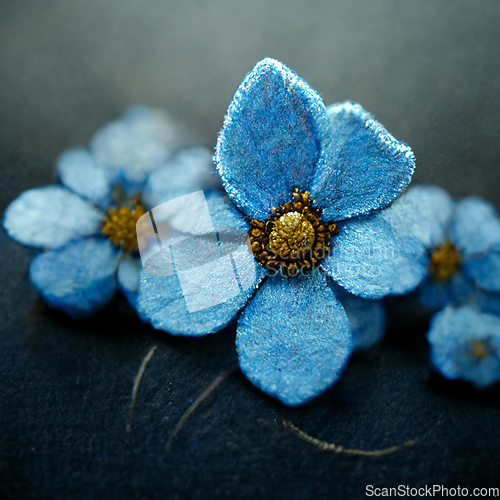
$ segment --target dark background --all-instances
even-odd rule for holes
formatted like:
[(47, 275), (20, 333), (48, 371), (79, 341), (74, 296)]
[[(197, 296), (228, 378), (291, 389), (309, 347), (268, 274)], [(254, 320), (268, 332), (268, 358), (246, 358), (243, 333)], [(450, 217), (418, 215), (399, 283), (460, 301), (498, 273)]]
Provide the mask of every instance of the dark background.
[[(221, 372), (237, 364), (233, 327), (203, 339), (172, 338), (140, 323), (120, 296), (92, 321), (72, 322), (41, 305), (26, 273), (33, 253), (10, 240), (0, 231), (0, 498), (365, 498), (365, 485), (384, 486), (439, 484), (450, 486), (500, 486), (500, 400), (498, 388), (479, 394), (464, 384), (446, 382), (429, 370), (424, 334), (427, 325), (411, 314), (411, 299), (401, 304), (389, 299), (392, 321), (384, 344), (352, 359), (340, 384), (301, 409), (288, 409), (258, 391), (236, 370), (190, 415), (167, 454), (164, 446), (183, 412)], [(439, 184), (457, 196), (476, 194), (500, 204), (500, 1), (388, 0), (371, 1), (227, 0), (197, 1), (119, 0), (1, 1), (0, 9), (0, 211), (23, 190), (55, 181), (54, 160), (65, 147), (87, 144), (95, 129), (133, 103), (161, 106), (187, 123), (201, 143), (213, 146), (228, 105), (240, 81), (259, 59), (269, 55), (286, 63), (320, 92), (327, 104), (351, 98), (376, 115), (392, 134), (411, 145), (418, 159), (415, 181)], [(416, 445), (380, 458), (351, 456), (318, 449), (282, 426), (285, 418), (318, 439), (355, 449), (376, 450), (415, 438)], [(134, 379), (147, 351), (157, 345), (140, 385), (130, 435), (125, 433)]]

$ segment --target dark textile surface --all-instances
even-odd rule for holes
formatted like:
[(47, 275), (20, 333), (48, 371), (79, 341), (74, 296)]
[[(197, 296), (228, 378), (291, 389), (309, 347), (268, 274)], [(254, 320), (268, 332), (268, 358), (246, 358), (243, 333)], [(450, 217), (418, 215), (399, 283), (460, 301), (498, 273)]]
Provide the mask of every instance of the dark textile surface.
[[(0, 232), (0, 498), (364, 498), (366, 485), (395, 487), (399, 485), (500, 486), (500, 389), (477, 392), (461, 382), (447, 382), (430, 370), (425, 340), (426, 322), (419, 319), (413, 299), (389, 300), (392, 321), (384, 344), (352, 358), (340, 384), (301, 409), (288, 409), (257, 390), (236, 369), (221, 380), (216, 378), (237, 364), (233, 327), (202, 339), (173, 338), (142, 324), (120, 296), (92, 320), (73, 322), (43, 306), (26, 275), (32, 251), (13, 242)], [(327, 104), (351, 98), (373, 113), (396, 137), (409, 143), (417, 157), (416, 181), (441, 185), (457, 196), (476, 194), (500, 204), (500, 67), (498, 63), (500, 10), (499, 1), (319, 1), (277, 0), (191, 2), (118, 0), (101, 1), (0, 1), (0, 210), (23, 190), (55, 181), (54, 160), (65, 147), (86, 144), (96, 128), (134, 102), (161, 106), (191, 126), (199, 141), (213, 147), (227, 107), (239, 83), (256, 62), (267, 55), (283, 61), (319, 91)], [(289, 423), (318, 440), (357, 450), (379, 450), (413, 440), (414, 444), (380, 457), (337, 453), (301, 438)], [(155, 345), (144, 371), (131, 417), (132, 392), (139, 367)], [(183, 413), (202, 395), (200, 402), (171, 438)], [(214, 381), (221, 381), (209, 395), (203, 393)]]

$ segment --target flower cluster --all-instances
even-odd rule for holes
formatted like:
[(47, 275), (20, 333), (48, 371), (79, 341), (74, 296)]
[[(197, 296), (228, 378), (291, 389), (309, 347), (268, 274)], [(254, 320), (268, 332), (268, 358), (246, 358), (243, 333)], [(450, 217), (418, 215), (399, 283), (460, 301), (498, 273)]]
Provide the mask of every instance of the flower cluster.
[[(437, 186), (413, 186), (396, 202), (404, 206), (408, 215), (407, 220), (413, 231), (426, 244), (428, 268), (427, 276), (417, 290), (420, 301), (427, 311), (435, 313), (427, 336), (431, 346), (431, 359), (436, 368), (448, 379), (462, 378), (481, 388), (500, 380), (500, 216), (494, 206), (482, 199), (473, 196), (454, 201), (447, 192)], [(428, 231), (421, 230), (424, 223)]]
[[(127, 110), (122, 117), (104, 125), (92, 137), (89, 148), (75, 148), (64, 151), (56, 161), (56, 170), (61, 183), (25, 191), (9, 205), (4, 215), (3, 226), (10, 237), (25, 245), (44, 250), (31, 261), (29, 274), (34, 285), (48, 304), (74, 318), (83, 318), (94, 314), (112, 299), (118, 287), (135, 308), (141, 264), (137, 251), (136, 224), (147, 208), (195, 189), (211, 187), (214, 183), (212, 174), (213, 166), (210, 152), (202, 147), (179, 148), (189, 145), (189, 139), (178, 124), (162, 111), (145, 107), (134, 107)], [(174, 182), (164, 182), (172, 178)]]
[[(415, 167), (415, 158), (409, 146), (394, 138), (373, 116), (356, 103), (346, 102), (325, 106), (319, 94), (289, 68), (274, 59), (262, 59), (244, 79), (230, 104), (219, 135), (214, 158), (203, 148), (189, 148), (181, 129), (162, 112), (148, 108), (131, 108), (119, 119), (103, 126), (91, 139), (89, 148), (67, 150), (56, 162), (61, 184), (23, 192), (5, 211), (3, 226), (9, 235), (21, 243), (45, 250), (31, 261), (30, 278), (48, 304), (76, 318), (90, 315), (108, 303), (118, 285), (143, 320), (172, 335), (204, 336), (236, 323), (236, 346), (241, 369), (253, 384), (291, 407), (303, 404), (337, 382), (353, 350), (369, 348), (381, 339), (385, 326), (384, 297), (417, 291), (424, 308), (435, 313), (428, 336), (434, 364), (446, 378), (465, 378), (480, 388), (500, 379), (500, 219), (494, 207), (478, 197), (453, 200), (443, 189), (432, 186), (409, 186)], [(140, 228), (146, 222), (150, 228), (148, 244), (154, 251), (143, 249)]]

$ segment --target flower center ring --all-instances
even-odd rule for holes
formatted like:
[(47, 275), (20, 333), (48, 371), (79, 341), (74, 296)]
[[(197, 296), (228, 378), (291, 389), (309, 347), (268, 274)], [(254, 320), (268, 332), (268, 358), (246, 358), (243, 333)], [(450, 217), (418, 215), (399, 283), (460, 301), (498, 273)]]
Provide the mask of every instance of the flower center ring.
[(308, 191), (302, 192), (295, 188), (290, 203), (286, 203), (278, 208), (272, 207), (273, 213), (269, 215), (267, 221), (251, 220), (250, 225), (249, 237), (254, 255), (261, 266), (271, 271), (281, 271), (282, 276), (287, 277), (307, 274), (323, 260), (330, 252), (332, 239), (338, 232), (338, 226), (333, 222), (325, 222), (320, 218), (321, 210), (315, 207)]

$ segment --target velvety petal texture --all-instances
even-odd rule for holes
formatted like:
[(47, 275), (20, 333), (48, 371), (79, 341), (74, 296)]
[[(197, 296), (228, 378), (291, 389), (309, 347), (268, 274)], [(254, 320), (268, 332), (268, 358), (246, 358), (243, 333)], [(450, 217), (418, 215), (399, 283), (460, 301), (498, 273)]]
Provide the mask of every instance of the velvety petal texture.
[(102, 126), (94, 135), (91, 140), (90, 147), (96, 162), (104, 166), (119, 169), (124, 181), (139, 186), (145, 180), (147, 173), (162, 165), (185, 141), (180, 132), (179, 126), (163, 111), (153, 108), (136, 106), (126, 111), (123, 116)]
[(105, 168), (96, 163), (89, 150), (82, 148), (76, 148), (64, 151), (59, 157), (56, 163), (57, 171), (59, 177), (62, 183), (69, 189), (83, 198), (94, 202), (104, 207), (108, 206), (111, 202), (112, 185), (118, 181), (118, 177), (116, 172), (110, 169)]
[(398, 217), (390, 212), (397, 209), (394, 205), (373, 215), (352, 219), (339, 225), (340, 232), (334, 239), (333, 251), (322, 263), (323, 268), (335, 281), (348, 291), (363, 298), (381, 298), (390, 294), (401, 294), (409, 292), (418, 286), (427, 275), (427, 256), (425, 247), (421, 241), (413, 235), (406, 225), (397, 225)]
[(455, 203), (449, 194), (443, 189), (437, 186), (427, 185), (415, 185), (408, 188), (394, 203), (389, 210), (384, 211), (385, 215), (390, 221), (393, 226), (401, 228), (403, 225), (429, 249), (443, 243), (447, 239), (449, 227), (454, 213)]
[(496, 209), (493, 205), (482, 199), (477, 197), (467, 197), (457, 202), (456, 213), (452, 223), (450, 235), (452, 242), (456, 244), (461, 250), (465, 257), (479, 257), (483, 256), (490, 251), (496, 251), (500, 252), (500, 218)]
[(380, 341), (383, 337), (386, 324), (386, 319), (385, 308), (381, 300), (364, 299), (349, 293), (330, 279), (328, 279), (328, 282), (346, 312), (352, 332), (354, 348), (360, 350), (368, 349)]
[(328, 131), (322, 138), (323, 151), (311, 189), (311, 193), (318, 206), (324, 209), (323, 216), (326, 220), (343, 220), (365, 214), (388, 205), (394, 201), (411, 180), (415, 167), (415, 157), (411, 149), (404, 143), (396, 140), (387, 130), (358, 104), (350, 102), (331, 105), (327, 109)]
[(207, 223), (194, 225), (184, 233), (176, 233), (162, 242), (162, 249), (150, 258), (154, 265), (145, 264), (141, 279), (138, 306), (139, 312), (157, 328), (173, 334), (192, 336), (200, 336), (220, 330), (229, 323), (246, 303), (265, 274), (264, 269), (258, 265), (247, 245), (248, 225), (237, 210), (224, 202), (223, 195), (213, 192), (206, 200), (210, 214), (211, 230)]
[(140, 280), (140, 274), (142, 267), (141, 259), (136, 256), (123, 254), (119, 261), (116, 278), (119, 289), (126, 297), (129, 303), (136, 309), (137, 304), (137, 299)]
[(269, 277), (257, 292), (255, 296), (238, 320), (236, 345), (241, 369), (251, 382), (259, 388), (290, 406), (296, 406), (304, 403), (325, 390), (339, 378), (352, 349), (352, 339), (348, 319), (341, 305), (326, 282), (326, 277), (319, 271), (312, 276), (305, 278), (293, 278)]
[(7, 207), (4, 216), (3, 225), (8, 235), (20, 243), (37, 248), (53, 249), (64, 245), (74, 239), (99, 233), (101, 228), (103, 213), (89, 202), (63, 187), (56, 185), (50, 185), (45, 187), (28, 190), (22, 193)]
[(431, 327), (427, 337), (431, 345), (432, 362), (446, 378), (451, 379), (461, 378), (470, 382), (479, 388), (483, 388), (500, 379), (500, 317), (494, 315), (481, 313), (470, 308), (464, 307), (458, 309), (448, 308), (436, 314), (432, 321)]
[(162, 166), (150, 173), (143, 187), (141, 200), (147, 207), (152, 208), (177, 197), (200, 190), (222, 189), (220, 178), (214, 167), (212, 152), (204, 147), (194, 147), (182, 150), (169, 160)]
[(56, 250), (44, 252), (34, 257), (30, 266), (30, 277), (33, 283), (44, 299), (50, 306), (63, 311), (73, 318), (84, 318), (93, 314), (111, 300), (115, 292), (115, 281), (114, 276), (118, 252), (109, 240), (101, 238), (86, 238), (69, 244)]
[(462, 265), (463, 272), (470, 278), (480, 287), (485, 290), (491, 292), (500, 292), (500, 251), (491, 251), (482, 257), (474, 259), (471, 258), (464, 261)]
[(280, 62), (268, 58), (259, 62), (246, 77), (238, 89), (230, 105), (217, 141), (215, 160), (225, 188), (229, 196), (244, 213), (254, 218), (266, 218), (272, 207), (289, 201), (294, 188), (307, 189), (311, 183), (320, 152), (325, 109), (321, 97), (305, 82), (292, 71)]

